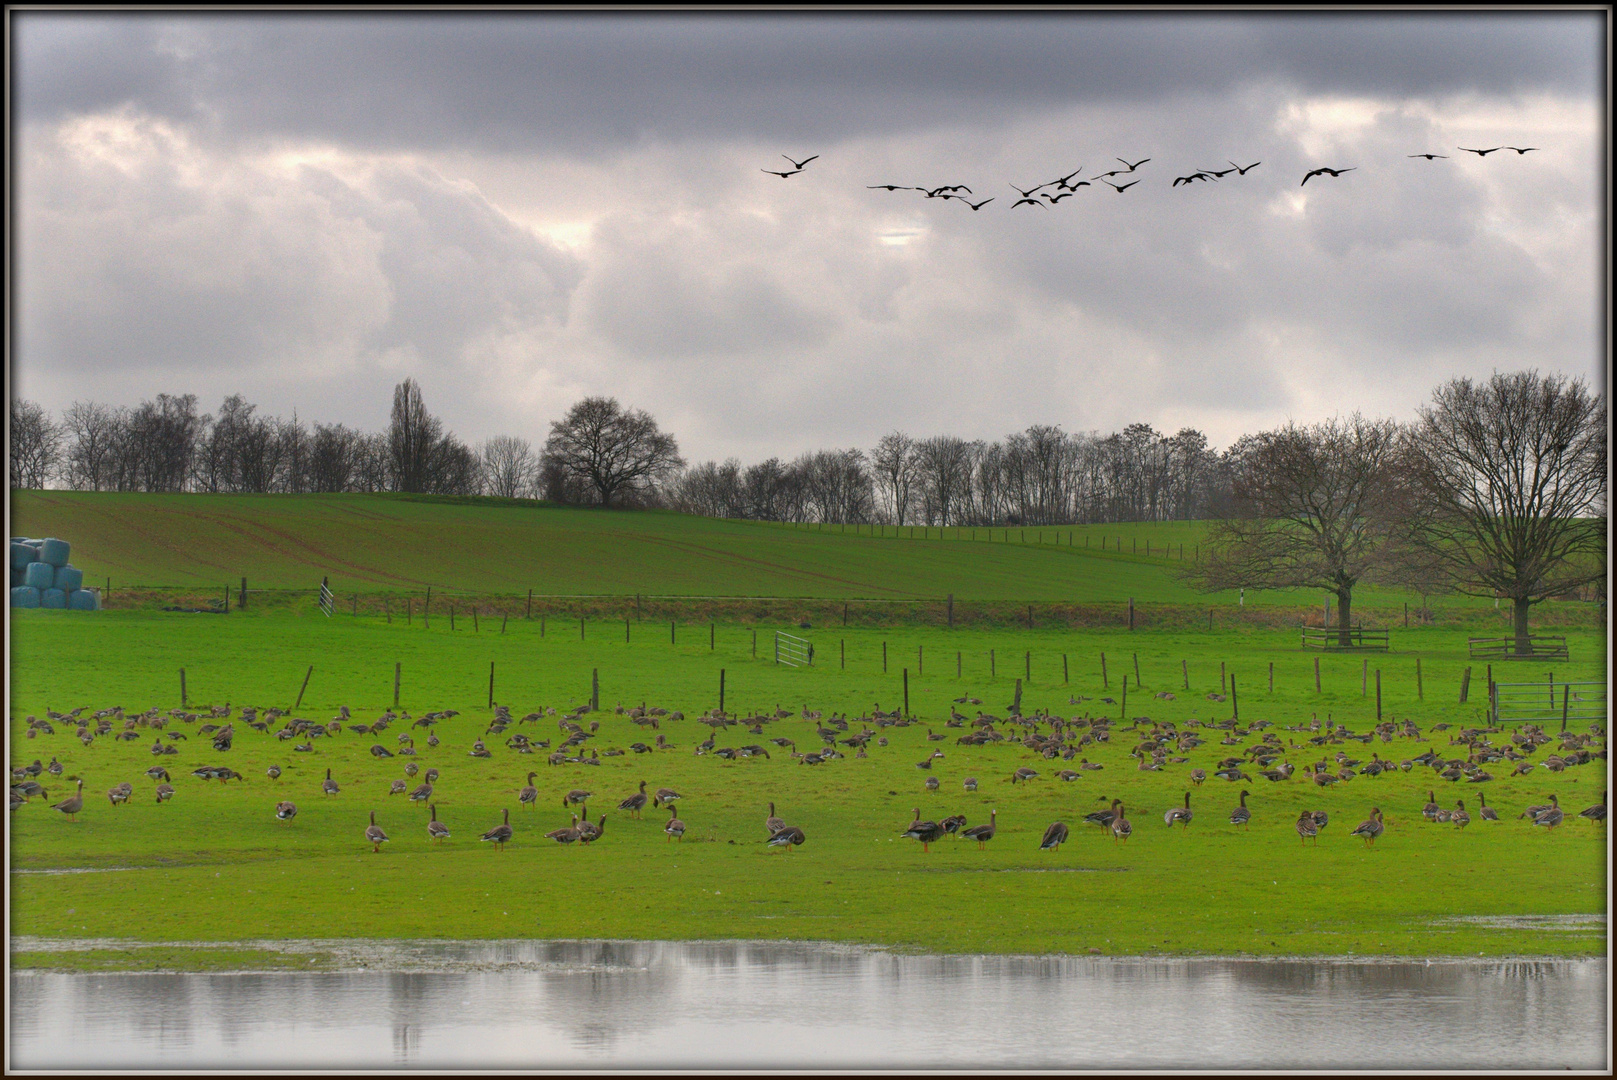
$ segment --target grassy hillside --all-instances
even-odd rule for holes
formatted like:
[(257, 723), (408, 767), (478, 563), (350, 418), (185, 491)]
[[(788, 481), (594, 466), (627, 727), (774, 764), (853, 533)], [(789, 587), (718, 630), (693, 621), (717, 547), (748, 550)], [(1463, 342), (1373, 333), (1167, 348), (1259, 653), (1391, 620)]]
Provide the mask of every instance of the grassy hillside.
[[(306, 589), (327, 575), (338, 593), (406, 594), (424, 591), (485, 595), (631, 595), (904, 599), (955, 596), (963, 601), (1174, 604), (1234, 604), (1234, 593), (1208, 596), (1181, 585), (1174, 574), (1194, 555), (1204, 527), (1198, 523), (1011, 529), (796, 527), (773, 523), (706, 519), (664, 512), (614, 512), (560, 508), (515, 501), (369, 495), (241, 496), (33, 492), (12, 494), (13, 533), (67, 538), (89, 584), (217, 589), (246, 577), (252, 589)], [(1314, 591), (1248, 592), (1247, 605), (1313, 605), (1322, 599)], [(1355, 597), (1358, 605), (1393, 608), (1417, 596), (1366, 587)], [(1486, 601), (1450, 600), (1447, 605), (1488, 606)]]

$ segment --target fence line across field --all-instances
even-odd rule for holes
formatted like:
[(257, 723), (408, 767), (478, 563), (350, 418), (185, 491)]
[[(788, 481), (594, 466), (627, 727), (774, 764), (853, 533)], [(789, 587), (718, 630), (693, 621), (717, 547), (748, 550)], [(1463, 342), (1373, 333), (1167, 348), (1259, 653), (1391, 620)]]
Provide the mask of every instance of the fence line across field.
[(1608, 703), (1607, 684), (1603, 681), (1561, 682), (1548, 679), (1543, 681), (1510, 683), (1495, 682), (1491, 688), (1489, 709), (1490, 719), (1494, 724), (1523, 722), (1590, 721), (1606, 719)]

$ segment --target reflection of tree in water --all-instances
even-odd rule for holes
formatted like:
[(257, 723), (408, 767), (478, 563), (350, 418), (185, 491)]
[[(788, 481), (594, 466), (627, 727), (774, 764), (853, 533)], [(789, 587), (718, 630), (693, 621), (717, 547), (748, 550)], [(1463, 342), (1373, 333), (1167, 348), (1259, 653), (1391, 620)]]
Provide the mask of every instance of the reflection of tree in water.
[(596, 1053), (610, 1052), (626, 1031), (642, 1035), (675, 1021), (663, 1010), (680, 984), (680, 968), (653, 955), (660, 949), (659, 943), (603, 942), (555, 943), (550, 959), (557, 967), (547, 967), (540, 977), (548, 1016), (577, 1045)]

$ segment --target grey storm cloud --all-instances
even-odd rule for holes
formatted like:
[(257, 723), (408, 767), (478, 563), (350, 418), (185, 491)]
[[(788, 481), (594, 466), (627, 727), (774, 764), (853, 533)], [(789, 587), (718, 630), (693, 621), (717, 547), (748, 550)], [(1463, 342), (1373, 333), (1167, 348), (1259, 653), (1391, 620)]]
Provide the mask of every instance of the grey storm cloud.
[[(871, 444), (888, 430), (994, 439), (1035, 422), (1106, 431), (1143, 419), (1166, 431), (1195, 425), (1222, 446), (1245, 430), (1352, 409), (1405, 416), (1444, 378), (1529, 366), (1592, 374), (1602, 363), (1604, 13), (1117, 13), (765, 14), (619, 13), (223, 14), (12, 11), (17, 385), (54, 410), (84, 397), (127, 405), (161, 392), (198, 392), (205, 407), (238, 390), (269, 412), (381, 428), (398, 378), (420, 378), (430, 407), (467, 440), (510, 432), (536, 441), (577, 397), (599, 392), (654, 411), (692, 460)], [(1014, 191), (1078, 169), (1093, 182), (1058, 207), (1012, 207)], [(970, 185), (983, 211), (872, 185)], [(1149, 159), (1122, 195), (1100, 182), (1118, 155)], [(1545, 149), (1480, 158), (1454, 149), (1473, 138)], [(1256, 169), (1175, 188), (1172, 178), (1233, 161)], [(794, 178), (769, 177), (784, 152), (821, 156)], [(1355, 171), (1299, 185), (1320, 164)]]
[(1304, 92), (1437, 95), (1461, 92), (1593, 94), (1602, 71), (1600, 14), (1359, 14), (1047, 13), (658, 15), (530, 13), (375, 15), (189, 15), (16, 13), (16, 104), (27, 121), (133, 104), (147, 112), (207, 124), (241, 137), (267, 134), (340, 139), (371, 146), (474, 146), (485, 150), (586, 149), (642, 139), (780, 136), (827, 139), (1041, 109), (1076, 100), (1133, 101), (1222, 93), (1252, 81), (1282, 81)]

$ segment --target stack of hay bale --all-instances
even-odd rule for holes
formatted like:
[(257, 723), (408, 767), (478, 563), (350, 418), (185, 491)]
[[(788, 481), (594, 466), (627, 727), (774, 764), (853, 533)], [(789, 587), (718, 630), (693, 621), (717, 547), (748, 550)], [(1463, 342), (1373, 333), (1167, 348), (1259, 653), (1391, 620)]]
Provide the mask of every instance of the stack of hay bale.
[(51, 538), (40, 540), (13, 537), (11, 541), (11, 607), (50, 608), (93, 611), (99, 609), (99, 597), (95, 591), (83, 589), (83, 572), (69, 564), (70, 545), (67, 541)]

